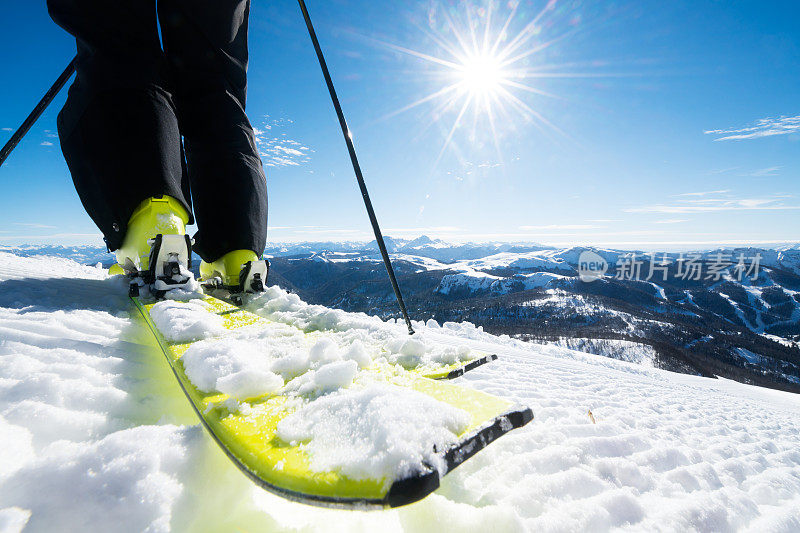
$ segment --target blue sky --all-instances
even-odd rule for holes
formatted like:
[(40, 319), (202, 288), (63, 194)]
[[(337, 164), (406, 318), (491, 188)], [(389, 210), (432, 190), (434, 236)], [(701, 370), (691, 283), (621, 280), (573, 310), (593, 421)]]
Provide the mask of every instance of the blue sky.
[[(800, 241), (800, 30), (800, 4), (794, 1), (634, 1), (372, 2), (361, 0), (310, 1), (309, 6), (347, 117), (378, 216), (386, 234), (400, 236), (430, 235), (453, 241), (535, 241), (560, 245), (576, 243), (645, 248), (724, 243)], [(257, 131), (267, 173), (270, 198), (270, 241), (370, 239), (370, 229), (335, 116), (297, 5), (293, 1), (254, 1), (251, 13), (248, 113)], [(81, 207), (58, 147), (55, 118), (64, 98), (62, 93), (0, 170), (4, 193), (0, 198), (0, 245), (24, 242), (99, 243), (99, 234)], [(4, 50), (0, 80), (0, 142), (6, 141), (74, 53), (73, 39), (50, 21), (42, 2), (5, 2), (0, 9), (0, 50)], [(397, 113), (435, 92), (443, 94)]]

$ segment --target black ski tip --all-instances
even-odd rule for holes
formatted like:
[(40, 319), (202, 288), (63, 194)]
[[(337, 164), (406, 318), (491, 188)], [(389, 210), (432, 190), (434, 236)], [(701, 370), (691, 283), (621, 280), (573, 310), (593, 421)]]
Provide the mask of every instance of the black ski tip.
[(392, 485), (385, 499), (386, 503), (392, 508), (407, 505), (418, 501), (432, 493), (439, 487), (440, 483), (439, 473), (435, 469), (431, 469), (417, 475), (404, 479), (395, 481)]
[(509, 418), (514, 428), (522, 427), (533, 420), (534, 416), (532, 411), (529, 407), (525, 407), (522, 409), (509, 414)]
[(500, 437), (514, 429), (524, 426), (534, 418), (532, 410), (528, 407), (518, 406), (497, 417), (490, 423), (477, 430), (471, 435), (446, 451), (444, 457), (448, 472), (455, 468)]
[(498, 356), (495, 354), (491, 354), (486, 356), (479, 358), (473, 361), (462, 367), (456, 369), (450, 372), (446, 377), (446, 379), (454, 379), (463, 375), (467, 372), (485, 364), (498, 359)]
[[(463, 440), (449, 448), (442, 456), (447, 467), (441, 474), (445, 475), (497, 439), (503, 435), (528, 423), (534, 419), (532, 410), (525, 406), (517, 406), (497, 417), (491, 422), (480, 428)], [(432, 468), (427, 471), (412, 477), (396, 481), (392, 485), (384, 501), (391, 507), (397, 507), (410, 504), (420, 500), (436, 490), (440, 485), (440, 473)]]

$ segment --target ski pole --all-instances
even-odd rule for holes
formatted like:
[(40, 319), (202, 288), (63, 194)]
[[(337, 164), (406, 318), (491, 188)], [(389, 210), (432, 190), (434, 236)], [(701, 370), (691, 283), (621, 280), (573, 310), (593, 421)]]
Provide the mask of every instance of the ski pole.
[(74, 57), (66, 68), (28, 116), (3, 147), (0, 151), (0, 167), (20, 141), (30, 129), (66, 83), (75, 70), (75, 59)]
[(414, 331), (404, 303), (375, 213), (366, 186), (356, 154), (350, 131), (348, 127), (325, 60), (304, 0), (298, 0), (305, 22), (324, 76), (331, 99), (336, 112), (349, 153), (350, 158), (361, 192), (365, 205), (376, 239), (399, 306), (405, 320), (409, 333), (413, 335)]

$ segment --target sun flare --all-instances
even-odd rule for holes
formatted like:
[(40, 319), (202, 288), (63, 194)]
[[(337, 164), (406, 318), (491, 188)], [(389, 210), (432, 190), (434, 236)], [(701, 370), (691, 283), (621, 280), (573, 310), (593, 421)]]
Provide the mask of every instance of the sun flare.
[[(454, 116), (453, 123), (445, 126), (445, 141), (436, 160), (435, 166), (449, 147), (455, 144), (456, 134), (471, 123), (471, 130), (465, 133), (471, 143), (480, 135), (489, 136), (489, 145), (495, 145), (498, 158), (502, 160), (500, 137), (522, 124), (531, 124), (545, 133), (565, 134), (544, 116), (542, 98), (563, 98), (541, 89), (546, 78), (574, 77), (575, 73), (554, 70), (563, 66), (542, 61), (543, 54), (553, 45), (574, 33), (575, 29), (557, 13), (558, 0), (550, 0), (538, 11), (531, 11), (534, 3), (523, 0), (504, 2), (493, 0), (467, 0), (457, 4), (435, 3), (427, 18), (428, 27), (418, 26), (434, 47), (429, 53), (382, 41), (377, 42), (395, 51), (425, 61), (430, 79), (438, 85), (435, 90), (413, 102), (382, 117), (387, 119), (423, 105), (431, 105), (427, 126), (420, 128), (421, 132), (436, 123), (442, 123)], [(554, 38), (544, 38), (545, 33), (555, 33)]]

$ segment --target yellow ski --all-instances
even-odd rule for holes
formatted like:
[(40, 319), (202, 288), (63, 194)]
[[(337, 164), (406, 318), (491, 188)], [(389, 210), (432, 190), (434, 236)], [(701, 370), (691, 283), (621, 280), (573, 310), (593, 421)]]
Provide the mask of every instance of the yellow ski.
[[(327, 471), (312, 470), (308, 449), (300, 443), (285, 443), (276, 436), (278, 424), (298, 408), (284, 394), (270, 394), (248, 399), (248, 409), (242, 411), (230, 408), (227, 395), (219, 393), (204, 393), (195, 386), (186, 375), (181, 359), (192, 343), (168, 343), (148, 313), (155, 303), (146, 303), (133, 295), (132, 300), (139, 312), (142, 321), (152, 333), (192, 406), (209, 433), (239, 469), (263, 488), (289, 499), (316, 505), (359, 509), (393, 507), (413, 503), (437, 489), (441, 477), (502, 435), (529, 422), (533, 417), (530, 409), (514, 405), (507, 401), (472, 389), (433, 379), (395, 366), (377, 366), (365, 370), (373, 380), (411, 389), (464, 411), (469, 414), (469, 424), (458, 436), (458, 440), (446, 449), (436, 451), (437, 465), (421, 465), (416, 473), (403, 479), (351, 479), (334, 469)], [(224, 318), (224, 329), (230, 331), (269, 323), (266, 319), (211, 296), (206, 296), (203, 300), (209, 312)], [(442, 369), (431, 377), (448, 377), (452, 371), (463, 372), (464, 368)], [(325, 332), (305, 333), (314, 339), (325, 337)]]

